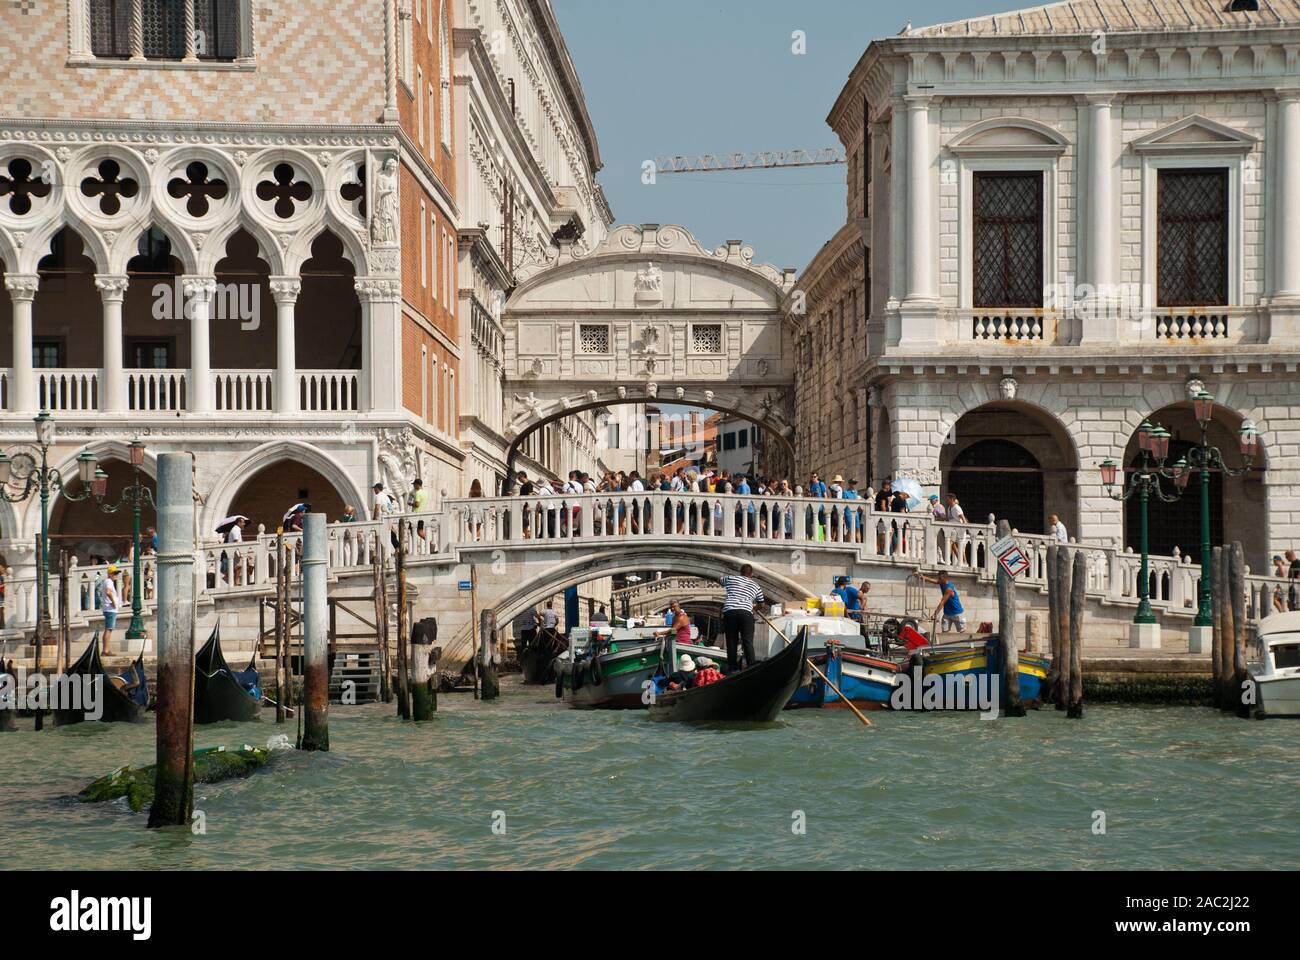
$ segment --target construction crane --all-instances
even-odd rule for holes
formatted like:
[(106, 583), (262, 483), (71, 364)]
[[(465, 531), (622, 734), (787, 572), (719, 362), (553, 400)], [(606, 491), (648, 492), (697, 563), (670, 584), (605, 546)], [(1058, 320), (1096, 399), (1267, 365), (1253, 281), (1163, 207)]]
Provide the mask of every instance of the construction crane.
[(814, 150), (798, 149), (752, 153), (735, 153), (723, 155), (706, 154), (689, 156), (683, 155), (655, 158), (656, 174), (670, 174), (728, 172), (749, 170), (839, 165), (847, 162), (845, 150), (841, 147), (828, 147)]

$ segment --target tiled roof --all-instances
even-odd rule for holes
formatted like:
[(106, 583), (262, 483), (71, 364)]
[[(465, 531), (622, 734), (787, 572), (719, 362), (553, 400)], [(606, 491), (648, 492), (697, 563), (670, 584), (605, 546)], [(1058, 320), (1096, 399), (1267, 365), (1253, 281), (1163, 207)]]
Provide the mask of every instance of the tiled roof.
[(901, 35), (907, 37), (1002, 36), (1091, 34), (1099, 30), (1113, 33), (1200, 30), (1221, 30), (1300, 26), (1300, 0), (1258, 0), (1258, 11), (1229, 12), (1233, 0), (1065, 0), (1052, 4), (914, 29)]

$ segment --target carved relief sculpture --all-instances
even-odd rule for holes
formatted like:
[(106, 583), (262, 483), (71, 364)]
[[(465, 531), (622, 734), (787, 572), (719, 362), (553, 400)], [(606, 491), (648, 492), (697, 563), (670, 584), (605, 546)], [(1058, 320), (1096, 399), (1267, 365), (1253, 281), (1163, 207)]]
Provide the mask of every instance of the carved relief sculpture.
[(388, 158), (375, 178), (375, 210), (371, 223), (371, 239), (375, 245), (390, 245), (397, 243), (397, 227), (399, 216), (397, 189), (398, 189), (398, 165), (396, 159)]

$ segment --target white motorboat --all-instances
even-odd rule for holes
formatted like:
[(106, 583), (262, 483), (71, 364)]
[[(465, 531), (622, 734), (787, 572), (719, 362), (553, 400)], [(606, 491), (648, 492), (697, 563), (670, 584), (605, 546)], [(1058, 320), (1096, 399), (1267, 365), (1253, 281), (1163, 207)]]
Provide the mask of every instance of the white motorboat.
[(1259, 622), (1258, 635), (1263, 655), (1262, 667), (1254, 676), (1257, 685), (1260, 713), (1267, 717), (1300, 717), (1300, 612), (1276, 613)]

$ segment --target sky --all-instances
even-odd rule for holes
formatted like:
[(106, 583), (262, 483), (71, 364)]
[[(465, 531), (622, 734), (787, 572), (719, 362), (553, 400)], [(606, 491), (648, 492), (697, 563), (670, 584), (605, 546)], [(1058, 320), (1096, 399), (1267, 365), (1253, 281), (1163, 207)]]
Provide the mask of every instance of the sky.
[[(845, 165), (766, 171), (660, 175), (653, 185), (642, 184), (642, 163), (660, 156), (768, 151), (835, 146), (839, 142), (825, 121), (851, 70), (872, 40), (897, 34), (911, 18), (915, 27), (1032, 6), (1031, 0), (926, 0), (905, 4), (866, 0), (599, 0), (551, 0), (582, 83), (605, 165), (599, 177), (618, 223), (675, 223), (687, 227), (708, 250), (730, 239), (741, 239), (755, 249), (755, 262), (801, 270), (846, 220)], [(794, 31), (803, 31), (806, 53), (794, 54)]]

